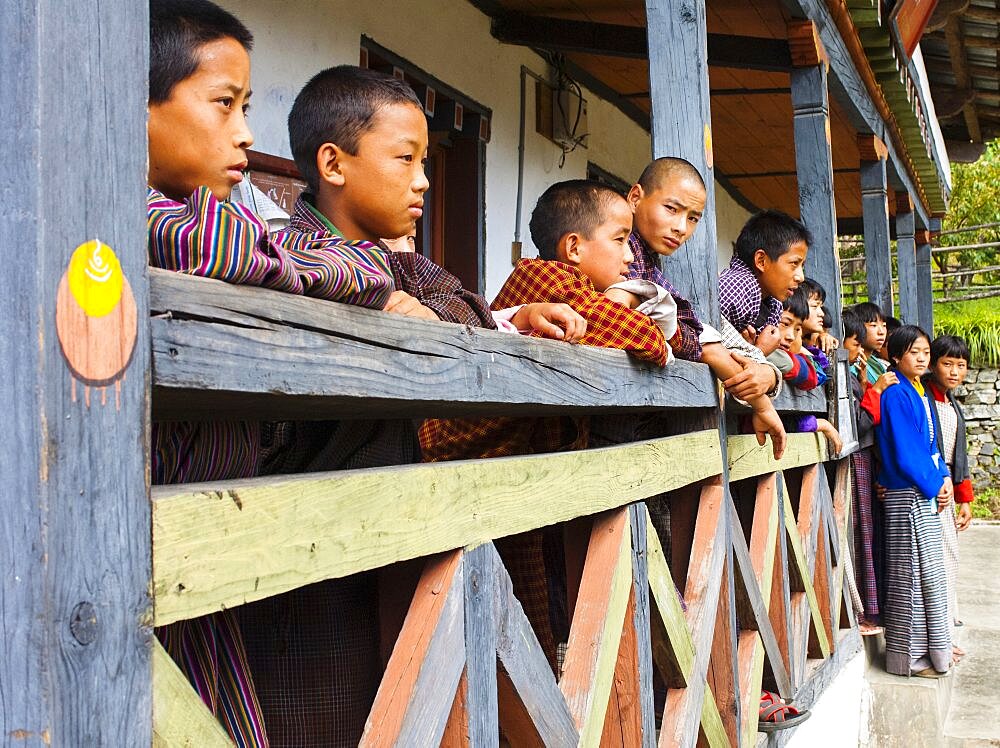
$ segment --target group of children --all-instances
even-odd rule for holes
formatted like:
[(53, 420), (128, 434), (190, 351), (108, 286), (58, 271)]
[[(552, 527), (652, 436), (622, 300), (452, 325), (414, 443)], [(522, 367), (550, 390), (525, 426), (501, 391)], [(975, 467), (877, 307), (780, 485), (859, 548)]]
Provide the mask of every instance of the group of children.
[(940, 336), (932, 341), (928, 333), (915, 325), (903, 325), (869, 301), (844, 312), (844, 346), (852, 366), (852, 383), (857, 407), (859, 450), (852, 455), (856, 600), (862, 634), (886, 633), (886, 671), (899, 675), (937, 678), (946, 674), (966, 653), (954, 643), (955, 628), (960, 625), (957, 603), (958, 532), (969, 526), (973, 498), (963, 413), (953, 391), (963, 383), (971, 356), (966, 342), (956, 336)]
[[(784, 384), (806, 388), (822, 385), (833, 339), (823, 330), (823, 290), (802, 275), (811, 237), (802, 223), (772, 210), (753, 216), (740, 234), (732, 263), (720, 276), (722, 319), (716, 328), (704, 323), (659, 269), (658, 258), (680, 250), (702, 219), (706, 198), (704, 179), (690, 163), (675, 157), (652, 161), (626, 196), (590, 180), (555, 183), (538, 199), (529, 226), (539, 257), (520, 261), (491, 305), (420, 253), (388, 249), (413, 233), (429, 185), (422, 166), (428, 147), (427, 123), (420, 101), (405, 83), (378, 72), (345, 65), (320, 71), (298, 94), (287, 119), (291, 151), (307, 186), (285, 228), (272, 232), (254, 212), (229, 199), (247, 164), (251, 34), (239, 20), (207, 0), (150, 0), (148, 252), (151, 265), (174, 271), (366, 307), (391, 313), (627, 351), (637, 359), (661, 367), (674, 357), (707, 363), (729, 393), (750, 407), (749, 425), (763, 446), (770, 435), (775, 459), (783, 453), (786, 430), (771, 401)], [(383, 667), (373, 620), (377, 619), (377, 575), (371, 573), (313, 584), (289, 594), (161, 628), (156, 634), (238, 746), (329, 746), (357, 744)], [(417, 430), (409, 420), (358, 422), (213, 422), (153, 424), (152, 481), (159, 484), (558, 451), (630, 441), (670, 433), (670, 424), (654, 415), (641, 417), (428, 419)], [(518, 595), (554, 669), (567, 626), (558, 537), (538, 531), (498, 542)], [(667, 501), (649, 501), (654, 526), (670, 541)], [(824, 419), (793, 426), (825, 432), (839, 452), (836, 432)], [(869, 388), (880, 393), (890, 384), (886, 374)]]

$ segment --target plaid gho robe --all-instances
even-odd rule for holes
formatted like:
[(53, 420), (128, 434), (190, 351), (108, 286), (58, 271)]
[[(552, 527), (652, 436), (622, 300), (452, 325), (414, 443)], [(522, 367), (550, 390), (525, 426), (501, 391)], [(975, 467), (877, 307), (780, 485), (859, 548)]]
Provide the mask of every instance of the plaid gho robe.
[[(596, 290), (589, 278), (568, 264), (537, 259), (525, 259), (520, 261), (494, 301), (493, 308), (500, 309), (533, 302), (566, 303), (587, 320), (588, 329), (580, 344), (625, 350), (640, 360), (663, 366), (666, 362), (666, 343), (659, 328), (646, 316), (608, 299)], [(534, 418), (497, 417), (473, 419), (427, 419), (420, 428), (420, 443), (425, 461), (481, 458), (571, 450), (585, 447), (587, 443), (587, 423), (585, 418), (556, 417)]]
[[(529, 302), (567, 303), (587, 320), (588, 328), (581, 344), (625, 350), (639, 359), (663, 366), (666, 362), (666, 342), (660, 329), (646, 316), (608, 299), (596, 290), (588, 278), (570, 265), (535, 259), (521, 260), (493, 303), (493, 308), (505, 308)], [(587, 447), (589, 432), (589, 418), (554, 417), (530, 418), (497, 417), (477, 419), (429, 419), (419, 429), (424, 461), (434, 461), (563, 451)], [(510, 575), (515, 595), (521, 603), (551, 667), (556, 670), (557, 626), (553, 626), (553, 609), (564, 603), (565, 580), (561, 578), (563, 564), (551, 556), (552, 544), (546, 540), (546, 530), (536, 530), (498, 540), (495, 545)]]

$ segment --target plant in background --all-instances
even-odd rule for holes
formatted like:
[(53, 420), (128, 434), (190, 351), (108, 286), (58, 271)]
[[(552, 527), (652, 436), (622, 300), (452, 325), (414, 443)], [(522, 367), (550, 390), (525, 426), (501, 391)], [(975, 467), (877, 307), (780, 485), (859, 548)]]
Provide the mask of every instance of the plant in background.
[(949, 334), (964, 338), (969, 345), (972, 358), (972, 365), (978, 367), (1000, 367), (1000, 305), (997, 298), (972, 301), (947, 303), (935, 305), (934, 331), (935, 335)]
[[(1000, 140), (994, 140), (987, 147), (982, 157), (972, 164), (952, 164), (952, 193), (947, 214), (942, 224), (942, 232), (948, 232), (969, 227), (1000, 223)], [(970, 269), (1000, 265), (998, 247), (963, 250), (955, 253), (936, 254), (934, 258), (940, 272), (958, 267)], [(939, 242), (941, 247), (974, 245), (1000, 241), (1000, 226), (995, 225), (989, 228), (942, 235)], [(977, 285), (995, 285), (1000, 283), (1000, 272), (992, 271), (975, 276), (966, 274), (952, 280), (961, 286), (969, 286), (977, 278)]]

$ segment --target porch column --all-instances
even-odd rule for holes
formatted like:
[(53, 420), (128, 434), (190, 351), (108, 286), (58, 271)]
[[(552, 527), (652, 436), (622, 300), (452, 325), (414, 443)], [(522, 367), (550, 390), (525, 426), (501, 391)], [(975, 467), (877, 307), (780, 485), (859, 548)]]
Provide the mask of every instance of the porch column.
[(878, 304), (886, 315), (894, 315), (892, 284), (886, 165), (888, 152), (884, 143), (873, 134), (858, 134), (858, 145), (861, 158), (860, 169), (868, 297), (870, 301)]
[(919, 317), (918, 308), (918, 287), (916, 261), (915, 228), (915, 219), (912, 200), (906, 192), (897, 196), (896, 216), (897, 256), (900, 319), (905, 324), (918, 324)]
[(833, 320), (833, 334), (839, 337), (841, 328), (841, 277), (836, 239), (836, 218), (829, 116), (828, 81), (829, 61), (815, 26), (811, 21), (792, 21), (787, 28), (793, 68), (790, 72), (791, 93), (794, 121), (794, 140), (801, 220), (813, 234), (813, 244), (806, 259), (806, 275), (824, 286)]
[(916, 232), (916, 268), (917, 290), (917, 305), (919, 325), (924, 328), (933, 338), (933, 304), (931, 270), (931, 232), (924, 230)]
[(7, 218), (0, 223), (0, 296), (7, 306), (0, 320), (0, 395), (5, 417), (0, 453), (0, 737), (4, 744), (71, 746), (100, 745), (147, 746), (151, 745), (151, 520), (146, 471), (149, 358), (145, 187), (148, 47), (148, 3), (122, 0), (87, 0), (69, 4), (56, 0), (12, 0), (3, 4), (8, 22), (0, 23), (0, 87), (6, 100), (0, 111), (0, 152), (6, 155), (0, 183)]
[(717, 324), (719, 319), (717, 245), (714, 190), (715, 184), (710, 113), (705, 0), (646, 0), (647, 35), (652, 113), (652, 142), (654, 158), (669, 156), (681, 157), (692, 163), (704, 178), (707, 194), (704, 218), (693, 235), (680, 250), (663, 260), (663, 269), (670, 280), (684, 296), (692, 302), (701, 318)]

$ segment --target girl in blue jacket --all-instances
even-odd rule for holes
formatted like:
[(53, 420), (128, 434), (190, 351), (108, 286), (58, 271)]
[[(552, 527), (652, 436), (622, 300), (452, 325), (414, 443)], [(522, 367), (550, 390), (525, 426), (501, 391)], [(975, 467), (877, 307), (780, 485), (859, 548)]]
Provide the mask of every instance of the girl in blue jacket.
[(881, 420), (875, 431), (882, 463), (878, 481), (886, 489), (884, 502), (887, 600), (883, 611), (886, 643), (886, 670), (893, 674), (939, 677), (948, 673), (952, 657), (939, 504), (939, 497), (946, 503), (954, 493), (947, 466), (938, 452), (933, 420), (920, 378), (927, 371), (930, 360), (930, 339), (918, 326), (904, 325), (891, 335), (888, 345), (889, 356), (899, 381), (897, 386), (887, 388), (881, 395)]

